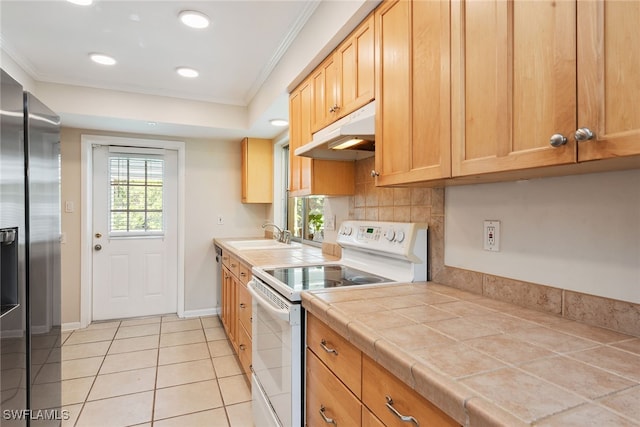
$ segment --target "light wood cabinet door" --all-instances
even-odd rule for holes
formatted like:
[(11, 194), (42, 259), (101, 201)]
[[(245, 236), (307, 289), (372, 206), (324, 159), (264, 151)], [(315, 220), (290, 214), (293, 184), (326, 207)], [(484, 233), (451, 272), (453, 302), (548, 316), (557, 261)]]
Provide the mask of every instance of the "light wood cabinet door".
[(246, 332), (250, 339), (252, 335), (252, 301), (251, 296), (245, 285), (239, 282), (237, 289), (238, 295), (237, 308), (238, 318), (240, 326), (247, 330)]
[(450, 133), (450, 38), (449, 1), (422, 1), (390, 0), (385, 2), (375, 11), (376, 65), (375, 70), (377, 114), (376, 121), (376, 185), (397, 185), (445, 178), (451, 176)]
[(339, 99), (341, 103), (339, 107), (338, 116), (342, 117), (356, 110), (374, 99), (375, 84), (374, 59), (375, 54), (374, 37), (374, 22), (373, 15), (369, 15), (353, 32), (337, 49), (335, 55), (339, 56), (336, 64), (339, 65), (338, 81)]
[[(462, 176), (573, 163), (577, 161), (576, 144), (573, 136), (576, 126), (576, 2), (548, 0), (532, 1), (452, 1), (452, 36), (452, 176)], [(556, 148), (550, 146), (550, 139), (556, 133), (567, 138), (567, 143)]]
[(291, 93), (290, 98), (290, 126), (289, 157), (289, 171), (290, 175), (289, 186), (290, 195), (294, 196), (309, 194), (311, 185), (310, 180), (312, 159), (306, 157), (294, 156), (295, 149), (311, 141), (312, 136), (311, 131), (311, 94), (312, 90), (311, 81), (307, 80)]
[(237, 314), (237, 289), (238, 285), (235, 277), (227, 267), (223, 267), (222, 309), (223, 311), (222, 322), (229, 339), (236, 352), (238, 351), (237, 334), (237, 327), (238, 323)]
[(252, 349), (252, 344), (251, 337), (245, 328), (239, 325), (238, 330), (238, 347), (237, 352), (240, 363), (246, 376), (250, 377), (251, 373)]
[[(328, 368), (318, 359), (314, 353), (307, 349), (306, 354), (306, 423), (307, 427), (324, 426), (331, 424), (342, 426), (361, 426), (361, 403), (338, 378), (334, 376)], [(335, 420), (332, 424), (330, 420)]]
[[(365, 355), (363, 355), (362, 368), (363, 383), (362, 388), (362, 403), (368, 407), (385, 425), (391, 427), (395, 426), (400, 427), (409, 425), (400, 419), (398, 414), (415, 418), (417, 424), (423, 426), (460, 426), (458, 423), (430, 402), (418, 394), (408, 386), (380, 365)], [(392, 409), (399, 413), (393, 414)]]
[(242, 203), (273, 203), (273, 143), (270, 139), (244, 138), (241, 144), (242, 160), (241, 164), (242, 170)]
[(584, 161), (627, 156), (640, 154), (640, 79), (640, 1), (612, 1), (594, 0), (578, 2), (577, 8), (578, 24), (578, 127), (588, 127), (595, 135), (594, 139), (578, 142), (578, 161)]
[(315, 132), (325, 127), (334, 121), (339, 117), (341, 106), (339, 82), (340, 59), (339, 55), (332, 54), (324, 60), (322, 64), (315, 69), (311, 76), (312, 86), (311, 123), (311, 131)]

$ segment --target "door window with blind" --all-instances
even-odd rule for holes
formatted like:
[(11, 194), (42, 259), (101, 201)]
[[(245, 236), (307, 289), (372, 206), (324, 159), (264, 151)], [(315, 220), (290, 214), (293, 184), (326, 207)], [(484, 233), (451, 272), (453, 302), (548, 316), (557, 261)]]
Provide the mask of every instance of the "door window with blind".
[(111, 236), (120, 237), (147, 235), (160, 236), (164, 235), (164, 161), (161, 156), (135, 156), (124, 154), (112, 154), (109, 159), (110, 198), (109, 203), (109, 231)]

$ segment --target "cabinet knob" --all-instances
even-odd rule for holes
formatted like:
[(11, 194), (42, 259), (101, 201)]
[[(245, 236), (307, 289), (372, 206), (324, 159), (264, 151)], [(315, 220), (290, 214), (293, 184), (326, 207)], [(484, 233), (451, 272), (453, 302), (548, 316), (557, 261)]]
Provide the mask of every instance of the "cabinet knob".
[(568, 139), (564, 136), (560, 134), (555, 134), (551, 136), (550, 141), (550, 145), (553, 147), (559, 147), (566, 144)]
[(583, 127), (585, 128), (581, 128), (577, 129), (574, 136), (575, 136), (576, 141), (585, 141), (593, 139), (595, 135), (589, 128)]
[(375, 177), (374, 178), (380, 175), (378, 171), (372, 170), (370, 173), (371, 177)]

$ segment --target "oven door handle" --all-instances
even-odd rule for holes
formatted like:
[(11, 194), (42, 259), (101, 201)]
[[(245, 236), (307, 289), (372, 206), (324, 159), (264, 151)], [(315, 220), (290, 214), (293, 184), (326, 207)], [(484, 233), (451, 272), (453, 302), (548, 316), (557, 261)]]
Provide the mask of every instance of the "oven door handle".
[(252, 285), (253, 281), (250, 281), (247, 288), (252, 297), (257, 300), (260, 304), (274, 315), (279, 319), (288, 322), (290, 321), (290, 311), (287, 309), (279, 309), (273, 306), (273, 304), (266, 299), (259, 293), (254, 290)]

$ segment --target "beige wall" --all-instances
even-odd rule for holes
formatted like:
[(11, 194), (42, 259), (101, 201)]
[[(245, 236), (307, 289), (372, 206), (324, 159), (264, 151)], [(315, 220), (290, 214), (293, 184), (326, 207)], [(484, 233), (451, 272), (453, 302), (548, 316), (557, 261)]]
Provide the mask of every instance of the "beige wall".
[[(263, 232), (260, 226), (267, 217), (267, 205), (245, 205), (240, 202), (240, 163), (241, 159), (239, 141), (215, 141), (199, 139), (160, 138), (156, 136), (111, 133), (69, 128), (63, 128), (61, 134), (62, 176), (62, 231), (65, 235), (65, 242), (62, 246), (62, 324), (72, 324), (80, 321), (80, 254), (81, 212), (82, 202), (80, 190), (81, 174), (81, 134), (145, 138), (149, 139), (182, 140), (186, 142), (185, 180), (185, 311), (216, 309), (218, 304), (216, 300), (218, 282), (212, 238), (238, 236), (260, 236)], [(75, 208), (73, 213), (63, 212), (67, 201), (73, 202)], [(222, 215), (226, 222), (222, 225), (216, 225), (215, 217)]]

